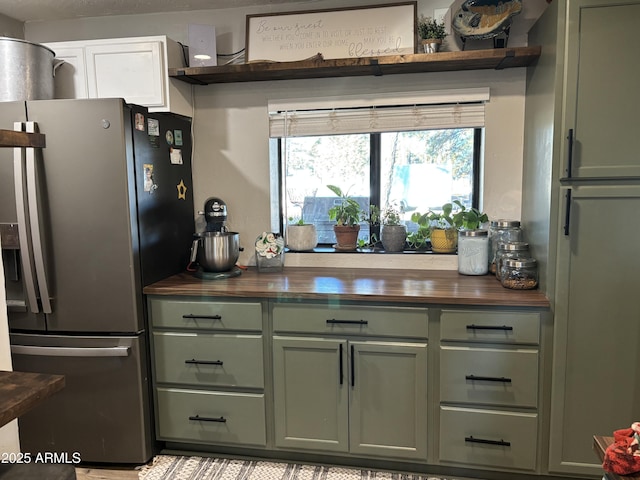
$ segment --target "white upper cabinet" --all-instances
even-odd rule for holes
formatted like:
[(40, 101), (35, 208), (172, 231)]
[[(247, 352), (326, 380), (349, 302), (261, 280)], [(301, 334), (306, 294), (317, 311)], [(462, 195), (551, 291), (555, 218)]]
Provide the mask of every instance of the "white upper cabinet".
[(181, 47), (175, 42), (165, 36), (153, 36), (151, 37), (138, 37), (49, 43), (45, 45), (55, 51), (56, 57), (66, 61), (57, 69), (55, 81), (55, 98), (106, 98), (119, 97), (124, 98), (126, 102), (146, 106), (152, 112), (172, 112), (188, 116), (192, 115), (190, 86), (168, 77), (167, 68), (182, 66), (182, 57)]
[(55, 90), (54, 93), (56, 99), (89, 98), (88, 92), (87, 81), (86, 66), (84, 58), (84, 48), (77, 46), (63, 46), (63, 44), (48, 44), (48, 46), (53, 45), (57, 45), (51, 48), (55, 50), (56, 58), (65, 61), (55, 70), (54, 79)]

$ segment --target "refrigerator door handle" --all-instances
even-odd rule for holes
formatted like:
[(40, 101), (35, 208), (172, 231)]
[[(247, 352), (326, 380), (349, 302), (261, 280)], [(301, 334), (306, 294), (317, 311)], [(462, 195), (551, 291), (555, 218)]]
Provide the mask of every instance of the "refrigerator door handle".
[[(27, 204), (25, 196), (25, 162), (24, 158), (25, 150), (22, 146), (14, 148), (14, 173), (15, 195), (18, 229), (20, 253), (24, 286), (26, 295), (26, 302), (31, 312), (35, 313), (39, 313), (39, 308), (36, 295), (35, 274), (32, 258), (32, 249), (30, 241), (31, 238), (29, 226), (27, 222)], [(20, 122), (14, 122), (14, 131), (23, 131), (23, 124)]]
[(85, 348), (79, 347), (60, 347), (38, 346), (11, 345), (11, 353), (19, 355), (44, 356), (57, 357), (127, 357), (130, 353), (130, 347), (89, 347)]
[[(47, 314), (52, 313), (51, 303), (46, 275), (44, 256), (40, 226), (41, 222), (39, 211), (38, 191), (37, 184), (36, 170), (35, 147), (26, 147), (26, 154), (27, 194), (29, 204), (29, 213), (32, 238), (33, 255), (37, 280), (37, 284), (39, 288), (40, 298), (43, 312)], [(26, 129), (27, 133), (38, 133), (36, 122), (26, 122)]]

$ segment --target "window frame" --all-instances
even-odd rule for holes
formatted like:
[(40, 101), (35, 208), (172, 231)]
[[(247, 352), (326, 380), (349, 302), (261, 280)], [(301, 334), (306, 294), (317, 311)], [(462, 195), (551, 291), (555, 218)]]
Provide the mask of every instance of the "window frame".
[[(381, 134), (389, 132), (371, 132), (365, 134), (369, 135), (370, 147), (369, 177), (370, 181), (369, 189), (370, 195), (368, 203), (380, 207), (381, 175)], [(276, 137), (271, 139), (277, 146), (277, 175), (278, 223), (279, 231), (284, 233), (286, 224), (286, 195), (284, 178), (285, 174), (284, 141), (287, 137)], [(480, 199), (482, 150), (483, 127), (460, 127), (464, 128), (473, 128), (473, 148), (472, 165), (473, 173), (472, 184), (471, 207), (479, 209)], [(380, 239), (380, 225), (372, 225), (370, 235), (376, 235), (376, 239)], [(316, 251), (328, 248), (330, 243), (319, 243)]]

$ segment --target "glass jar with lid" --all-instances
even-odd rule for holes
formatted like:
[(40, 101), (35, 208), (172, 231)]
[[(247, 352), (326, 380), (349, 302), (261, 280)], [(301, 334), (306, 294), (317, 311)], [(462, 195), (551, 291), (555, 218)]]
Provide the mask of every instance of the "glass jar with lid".
[(501, 267), (500, 280), (503, 287), (511, 289), (524, 290), (533, 289), (537, 287), (538, 283), (538, 273), (536, 260), (532, 258), (515, 258), (511, 259), (504, 259), (501, 263)]
[(496, 269), (495, 273), (498, 280), (500, 280), (501, 265), (501, 261), (505, 259), (520, 258), (530, 258), (529, 245), (527, 242), (510, 242), (506, 243), (500, 243), (497, 250), (495, 264), (496, 262)]
[(490, 246), (489, 259), (489, 269), (492, 273), (496, 273), (496, 254), (499, 243), (519, 242), (523, 240), (523, 234), (520, 221), (516, 220), (509, 220), (501, 219), (490, 222), (489, 239)]
[(488, 273), (488, 257), (489, 253), (488, 230), (461, 230), (458, 234), (458, 273), (466, 275), (484, 275)]

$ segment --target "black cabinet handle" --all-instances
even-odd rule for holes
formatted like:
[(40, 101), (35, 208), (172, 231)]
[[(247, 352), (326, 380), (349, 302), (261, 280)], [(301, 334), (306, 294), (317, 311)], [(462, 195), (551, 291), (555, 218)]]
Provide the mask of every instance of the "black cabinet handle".
[(367, 325), (369, 321), (363, 320), (347, 320), (331, 319), (327, 319), (326, 322), (328, 324), (348, 324), (363, 325)]
[(564, 234), (565, 236), (569, 236), (570, 232), (570, 220), (571, 198), (571, 189), (568, 189), (566, 195), (565, 194), (566, 200), (565, 213)]
[(221, 315), (202, 315), (186, 314), (182, 316), (182, 318), (187, 319), (205, 319), (216, 320), (220, 320), (222, 319)]
[(466, 326), (466, 329), (473, 330), (493, 330), (508, 331), (512, 331), (514, 327), (504, 325), (500, 326), (486, 325), (478, 325), (472, 324)]
[(567, 170), (567, 178), (572, 178), (572, 163), (573, 159), (574, 137), (574, 129), (569, 129), (567, 137), (568, 143), (568, 147)]
[(196, 416), (188, 416), (189, 420), (196, 421), (214, 422), (221, 423), (226, 423), (227, 419), (221, 416), (216, 418), (214, 417), (202, 417), (198, 415), (194, 415)]
[(490, 377), (484, 376), (466, 375), (465, 378), (466, 380), (477, 381), (487, 381), (494, 382), (511, 383), (513, 379), (506, 377)]
[(339, 381), (340, 385), (343, 385), (344, 380), (343, 365), (343, 346), (342, 342), (339, 346)]
[(354, 387), (355, 385), (355, 358), (354, 347), (355, 346), (351, 345), (351, 386)]
[(498, 441), (496, 440), (483, 439), (479, 438), (475, 438), (472, 436), (468, 436), (470, 437), (465, 437), (465, 442), (474, 443), (505, 446), (511, 446), (511, 443), (503, 440), (502, 439)]
[(185, 360), (185, 364), (194, 364), (213, 365), (217, 365), (221, 366), (223, 365), (223, 361), (218, 360), (214, 361), (202, 360), (190, 359), (192, 360)]

